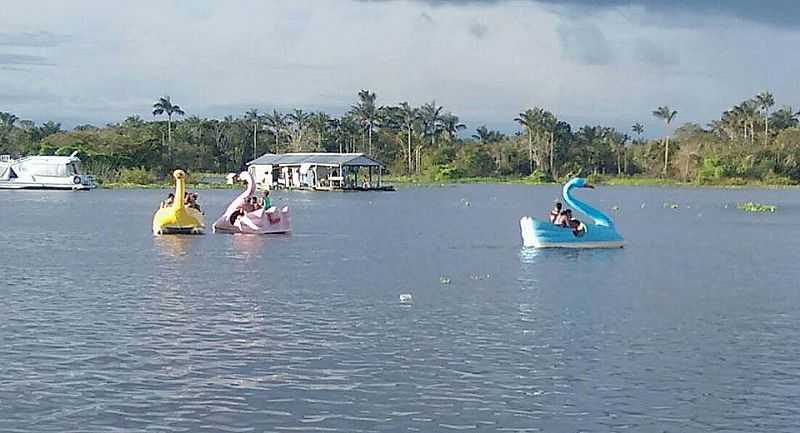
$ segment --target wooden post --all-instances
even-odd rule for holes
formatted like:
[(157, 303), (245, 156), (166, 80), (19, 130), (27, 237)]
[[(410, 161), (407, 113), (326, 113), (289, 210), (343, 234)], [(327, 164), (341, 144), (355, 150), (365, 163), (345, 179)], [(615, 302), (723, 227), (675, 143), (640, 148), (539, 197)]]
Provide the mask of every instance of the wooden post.
[(373, 168), (374, 167), (370, 166), (368, 168), (368, 181), (369, 187), (371, 190), (372, 186), (372, 172)]
[(381, 188), (382, 186), (382, 166), (379, 166), (378, 184), (378, 188)]

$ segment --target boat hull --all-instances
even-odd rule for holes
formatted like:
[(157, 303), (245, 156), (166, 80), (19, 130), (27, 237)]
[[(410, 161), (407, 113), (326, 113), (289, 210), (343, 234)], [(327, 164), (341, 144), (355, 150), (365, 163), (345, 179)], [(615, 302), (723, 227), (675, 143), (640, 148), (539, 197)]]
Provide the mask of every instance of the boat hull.
[(204, 230), (203, 217), (201, 213), (195, 209), (186, 207), (180, 208), (166, 207), (158, 210), (154, 216), (153, 221), (153, 231), (154, 235), (180, 234), (203, 234)]
[(0, 189), (11, 190), (29, 189), (36, 190), (90, 190), (96, 188), (96, 185), (93, 180), (81, 180), (81, 183), (67, 182), (34, 182), (11, 180), (0, 181)]
[(560, 227), (548, 222), (540, 221), (530, 217), (523, 217), (520, 221), (521, 232), (524, 246), (538, 248), (578, 248), (582, 249), (603, 248), (623, 248), (624, 240), (614, 228), (593, 224), (587, 224), (585, 232), (581, 235), (575, 235), (572, 229)]
[(288, 207), (280, 208), (272, 207), (266, 211), (262, 209), (247, 213), (231, 223), (229, 213), (223, 214), (213, 225), (214, 232), (225, 233), (260, 234), (278, 234), (291, 232), (291, 215)]

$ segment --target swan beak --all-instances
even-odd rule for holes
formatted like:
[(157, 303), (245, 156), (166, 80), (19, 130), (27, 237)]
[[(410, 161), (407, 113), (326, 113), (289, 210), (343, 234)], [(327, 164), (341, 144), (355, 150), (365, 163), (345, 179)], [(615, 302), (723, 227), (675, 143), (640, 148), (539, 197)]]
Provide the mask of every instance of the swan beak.
[(584, 186), (584, 188), (587, 188), (594, 189), (594, 186), (588, 183), (587, 182)]

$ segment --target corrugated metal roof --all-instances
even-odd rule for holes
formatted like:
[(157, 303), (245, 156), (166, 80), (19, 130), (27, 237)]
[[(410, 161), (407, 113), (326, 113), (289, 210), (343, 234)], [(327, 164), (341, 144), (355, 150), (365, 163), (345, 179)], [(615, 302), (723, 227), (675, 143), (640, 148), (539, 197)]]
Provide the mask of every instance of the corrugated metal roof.
[(248, 163), (248, 165), (300, 165), (302, 164), (340, 166), (384, 166), (380, 162), (373, 159), (362, 153), (300, 153), (270, 154), (268, 153)]

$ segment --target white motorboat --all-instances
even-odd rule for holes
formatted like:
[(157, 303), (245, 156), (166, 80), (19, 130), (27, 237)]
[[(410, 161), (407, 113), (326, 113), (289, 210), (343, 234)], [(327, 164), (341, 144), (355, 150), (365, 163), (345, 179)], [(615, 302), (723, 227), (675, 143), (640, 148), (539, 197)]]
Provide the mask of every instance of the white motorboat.
[(74, 190), (89, 190), (96, 187), (94, 176), (80, 174), (80, 159), (73, 154), (69, 156), (30, 156), (12, 160), (9, 155), (0, 155), (0, 189), (51, 189)]

